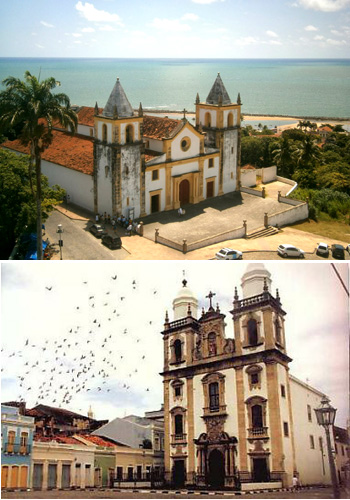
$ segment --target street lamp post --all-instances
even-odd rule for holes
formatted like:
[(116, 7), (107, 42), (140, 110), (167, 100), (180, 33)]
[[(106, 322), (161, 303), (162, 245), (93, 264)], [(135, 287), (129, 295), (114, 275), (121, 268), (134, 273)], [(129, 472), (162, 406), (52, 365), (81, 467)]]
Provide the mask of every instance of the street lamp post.
[(334, 459), (332, 452), (330, 434), (330, 428), (332, 428), (334, 423), (336, 412), (337, 410), (330, 405), (328, 398), (324, 397), (321, 401), (320, 407), (314, 409), (316, 416), (318, 424), (324, 427), (326, 435), (327, 448), (328, 452), (328, 457), (330, 468), (331, 478), (333, 490), (333, 495), (336, 499), (340, 498), (340, 491), (337, 479), (336, 470)]
[(60, 260), (62, 260), (62, 249), (63, 245), (62, 234), (64, 232), (62, 226), (62, 224), (58, 224), (58, 226), (57, 233), (59, 234), (59, 238), (60, 256)]

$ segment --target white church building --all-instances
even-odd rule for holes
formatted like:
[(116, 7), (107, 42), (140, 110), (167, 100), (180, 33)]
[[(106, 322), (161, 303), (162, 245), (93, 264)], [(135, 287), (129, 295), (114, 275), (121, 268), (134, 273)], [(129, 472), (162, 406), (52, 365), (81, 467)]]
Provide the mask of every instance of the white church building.
[(314, 408), (319, 407), (324, 394), (290, 375), (287, 342), (288, 333), (285, 329), (285, 314), (278, 291), (273, 295), (271, 274), (262, 264), (248, 264), (241, 281), (242, 296), (235, 290), (231, 315), (234, 328), (234, 338), (225, 338), (225, 316), (218, 305), (214, 306), (212, 291), (208, 296), (208, 308), (198, 312), (198, 301), (185, 280), (173, 302), (173, 319), (166, 315), (163, 333), (164, 347), (164, 369), (162, 374), (164, 386), (165, 445), (165, 480), (177, 487), (193, 485), (218, 489), (240, 487), (244, 490), (291, 486), (294, 473), (303, 485), (331, 483), (324, 429), (317, 424)]
[[(197, 94), (195, 126), (186, 119), (186, 111), (182, 120), (144, 114), (141, 103), (137, 112), (133, 109), (119, 80), (115, 84), (104, 108), (77, 107), (78, 125), (77, 133), (73, 136), (58, 126), (54, 128), (52, 144), (42, 154), (42, 172), (48, 177), (50, 185), (58, 184), (65, 189), (72, 203), (94, 212), (135, 218), (161, 211), (176, 209), (189, 203), (194, 204), (211, 197), (219, 196), (239, 189), (240, 176), (239, 172), (241, 107), (239, 93), (236, 103), (232, 103), (219, 73), (204, 103)], [(28, 149), (20, 144), (19, 140), (5, 142), (2, 147), (21, 153), (28, 153)]]

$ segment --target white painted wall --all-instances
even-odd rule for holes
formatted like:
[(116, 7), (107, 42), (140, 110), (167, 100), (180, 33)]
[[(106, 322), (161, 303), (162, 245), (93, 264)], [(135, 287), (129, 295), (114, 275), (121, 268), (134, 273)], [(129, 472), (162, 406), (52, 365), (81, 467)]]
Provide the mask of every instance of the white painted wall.
[[(317, 424), (314, 409), (319, 406), (323, 395), (302, 383), (293, 377), (290, 377), (294, 431), (295, 448), (297, 468), (303, 485), (312, 484), (330, 484), (330, 477), (328, 463), (325, 433), (322, 427)], [(307, 405), (310, 405), (312, 409), (312, 422), (308, 421)], [(323, 461), (318, 437), (322, 437), (324, 450)], [(315, 449), (311, 449), (310, 444), (310, 435), (314, 435)], [(325, 474), (323, 472), (323, 466), (322, 462), (324, 462)]]
[(94, 207), (93, 186), (93, 179), (90, 175), (49, 162), (45, 160), (42, 160), (42, 173), (48, 177), (50, 186), (57, 184), (66, 190), (67, 193), (70, 197), (70, 202), (80, 206), (88, 210), (93, 211)]
[(272, 166), (270, 167), (262, 168), (262, 182), (265, 183), (271, 182), (276, 180), (277, 171), (277, 167), (276, 166)]
[(195, 172), (199, 170), (199, 162), (198, 160), (194, 160), (194, 161), (187, 163), (173, 166), (171, 172), (172, 177), (192, 172)]
[[(172, 160), (178, 160), (187, 158), (199, 155), (200, 151), (200, 138), (191, 130), (189, 126), (185, 126), (181, 131), (174, 139), (171, 143), (171, 156)], [(187, 151), (183, 151), (181, 148), (181, 143), (185, 137), (189, 137), (191, 144)]]
[(237, 109), (233, 109), (235, 110), (224, 110), (223, 114), (224, 116), (224, 127), (228, 127), (228, 117), (231, 112), (233, 115), (233, 126), (236, 126), (238, 117)]
[(136, 120), (135, 122), (131, 122), (121, 123), (120, 126), (120, 141), (121, 145), (126, 143), (126, 128), (128, 125), (132, 125), (134, 130), (134, 141), (139, 141), (140, 139), (139, 123)]
[(238, 134), (237, 130), (229, 130), (224, 132), (223, 159), (223, 190), (224, 194), (231, 192), (236, 190), (237, 182), (237, 156)]
[[(80, 124), (78, 124), (77, 131), (77, 133), (88, 137), (93, 137), (94, 135), (94, 127)], [(91, 133), (92, 130), (92, 135)]]
[(274, 226), (277, 224), (280, 226), (290, 224), (299, 220), (304, 220), (308, 218), (308, 207), (307, 203), (301, 205), (293, 207), (285, 211), (274, 214), (268, 215), (268, 224)]
[(147, 214), (151, 214), (150, 192), (161, 189), (162, 190), (160, 200), (160, 209), (161, 211), (165, 210), (165, 205), (166, 201), (165, 198), (166, 188), (165, 190), (166, 182), (166, 168), (161, 168), (158, 170), (159, 174), (159, 179), (152, 181), (152, 171), (146, 171), (145, 176), (145, 210)]
[(112, 123), (107, 121), (106, 122), (98, 121), (97, 124), (97, 138), (102, 141), (103, 136), (102, 131), (102, 130), (104, 123), (107, 127), (107, 142), (110, 143), (112, 142)]
[[(288, 373), (282, 365), (278, 364), (277, 366), (278, 378), (278, 389), (280, 410), (281, 422), (281, 432), (283, 443), (283, 453), (285, 458), (284, 463), (285, 471), (289, 473), (289, 486), (292, 486), (293, 468), (292, 432), (293, 431), (289, 413), (288, 392)], [(284, 422), (288, 422), (289, 435), (287, 438), (284, 434)], [(283, 384), (285, 388), (285, 397), (282, 397), (281, 384)]]
[(251, 169), (247, 170), (245, 169), (241, 169), (241, 185), (247, 187), (251, 187), (256, 186), (256, 170)]
[[(134, 208), (134, 216), (135, 218), (139, 217), (141, 212), (140, 201), (140, 188), (141, 152), (139, 146), (130, 145), (122, 149), (121, 154), (121, 185), (122, 207), (123, 215), (128, 216), (129, 208)], [(126, 165), (128, 168), (129, 174), (126, 176)], [(129, 205), (127, 202), (127, 198), (129, 198)]]
[[(98, 206), (98, 210), (99, 214), (103, 214), (105, 212), (108, 214), (113, 215), (112, 210), (112, 175), (111, 162), (109, 158), (110, 148), (107, 146), (102, 145), (98, 147), (101, 148), (101, 155), (99, 161), (97, 176), (97, 186)], [(106, 176), (106, 168), (104, 167), (108, 167), (108, 171)]]
[(207, 198), (206, 188), (206, 184), (205, 180), (212, 177), (216, 177), (215, 182), (215, 187), (214, 196), (218, 196), (219, 182), (219, 157), (215, 157), (214, 159), (213, 157), (214, 163), (213, 167), (209, 168), (209, 159), (205, 159), (204, 162), (204, 166), (203, 173), (204, 181), (203, 186), (204, 192), (203, 194), (204, 198)]
[(148, 141), (148, 145), (147, 149), (148, 149), (159, 152), (163, 152), (163, 141), (161, 140), (159, 140), (148, 138), (145, 136), (144, 136), (147, 141)]

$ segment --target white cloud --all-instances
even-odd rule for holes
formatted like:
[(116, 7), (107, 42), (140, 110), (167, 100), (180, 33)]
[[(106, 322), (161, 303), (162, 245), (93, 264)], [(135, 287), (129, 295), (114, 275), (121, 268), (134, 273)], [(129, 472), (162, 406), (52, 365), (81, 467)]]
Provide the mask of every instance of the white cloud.
[(46, 22), (47, 21), (40, 21), (40, 25), (41, 24), (46, 27), (50, 28), (54, 28), (54, 25), (51, 24)]
[(75, 40), (74, 43), (76, 44), (80, 44), (83, 43), (79, 40)]
[(37, 36), (37, 33), (33, 32), (30, 34), (33, 36)]
[(184, 20), (195, 21), (199, 19), (199, 16), (195, 14), (191, 13), (188, 13), (184, 14), (181, 18), (181, 20)]
[(113, 26), (107, 25), (103, 25), (105, 26), (100, 26), (99, 29), (99, 31), (106, 31), (110, 32), (111, 31), (115, 31), (115, 28), (111, 27)]
[(78, 38), (82, 36), (82, 34), (78, 33), (72, 33), (72, 36)]
[(337, 46), (346, 45), (347, 42), (344, 40), (337, 40), (329, 38), (327, 40), (326, 38), (326, 43), (330, 44), (328, 45)]
[(267, 42), (269, 45), (282, 45), (281, 41), (277, 40), (271, 40)]
[(318, 28), (312, 25), (308, 25), (304, 27), (304, 30), (307, 31), (318, 31)]
[(250, 45), (254, 44), (259, 43), (259, 39), (255, 37), (251, 36), (246, 36), (248, 37), (241, 37), (236, 40), (236, 43), (239, 45), (245, 46), (246, 45)]
[(346, 8), (350, 6), (350, 0), (298, 0), (299, 5), (307, 9), (309, 9), (326, 12), (335, 12)]
[(267, 30), (266, 33), (269, 37), (275, 37), (275, 38), (279, 36), (274, 32), (270, 30)]
[(334, 35), (338, 36), (342, 36), (342, 33), (340, 31), (336, 30), (331, 30), (331, 33)]
[(226, 0), (192, 0), (192, 2), (199, 4), (211, 4), (219, 1), (222, 2)]
[(320, 35), (316, 35), (315, 37), (314, 35), (314, 40), (319, 41), (324, 40), (325, 38), (324, 36)]
[(45, 47), (39, 44), (35, 44), (36, 46), (37, 47), (41, 49), (45, 48)]
[(90, 33), (95, 32), (95, 29), (90, 27), (86, 27), (88, 28), (83, 28), (81, 31), (84, 33)]
[(84, 5), (80, 0), (75, 6), (81, 16), (89, 21), (97, 22), (112, 22), (117, 24), (122, 25), (120, 17), (116, 14), (113, 14), (103, 10), (99, 10), (95, 8), (93, 4), (86, 2)]
[(177, 19), (170, 19), (162, 18), (164, 19), (156, 18), (152, 20), (151, 26), (154, 28), (165, 31), (169, 32), (174, 31), (187, 31), (191, 30), (190, 26), (186, 24), (181, 23), (181, 21)]

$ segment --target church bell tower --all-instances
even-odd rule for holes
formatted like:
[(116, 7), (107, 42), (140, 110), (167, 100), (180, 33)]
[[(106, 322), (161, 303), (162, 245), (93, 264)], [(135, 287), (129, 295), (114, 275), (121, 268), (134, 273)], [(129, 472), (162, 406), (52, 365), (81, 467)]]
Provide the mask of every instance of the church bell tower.
[(106, 213), (112, 215), (123, 215), (128, 218), (139, 217), (144, 211), (144, 159), (142, 139), (143, 115), (141, 104), (137, 115), (132, 108), (118, 77), (101, 115), (96, 104), (95, 109), (94, 171), (94, 213)]

